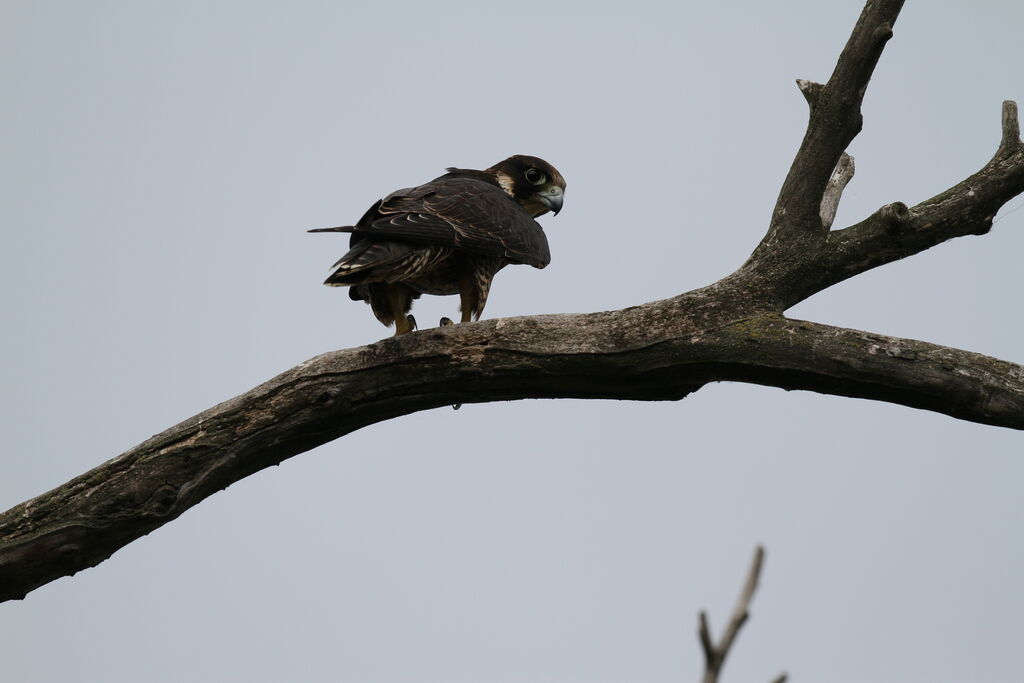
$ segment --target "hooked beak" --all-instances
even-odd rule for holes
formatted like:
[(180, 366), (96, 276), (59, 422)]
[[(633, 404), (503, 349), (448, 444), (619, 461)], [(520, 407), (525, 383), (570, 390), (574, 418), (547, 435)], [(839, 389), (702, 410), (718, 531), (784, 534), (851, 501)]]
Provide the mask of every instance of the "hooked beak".
[(536, 197), (553, 212), (554, 215), (557, 215), (561, 209), (563, 204), (563, 192), (561, 188), (557, 186), (552, 186), (547, 189), (534, 195)]

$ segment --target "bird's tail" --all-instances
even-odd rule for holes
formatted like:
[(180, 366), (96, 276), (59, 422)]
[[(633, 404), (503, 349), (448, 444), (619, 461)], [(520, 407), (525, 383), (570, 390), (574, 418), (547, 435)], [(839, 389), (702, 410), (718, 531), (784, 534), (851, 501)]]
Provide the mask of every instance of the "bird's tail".
[[(364, 242), (351, 245), (350, 250), (330, 267), (334, 270), (324, 283), (329, 286), (351, 286), (361, 281), (362, 272), (370, 265), (365, 258), (370, 243)], [(332, 232), (351, 233), (355, 230), (354, 226), (340, 226), (336, 227), (310, 229), (306, 232), (315, 233)]]
[(414, 249), (412, 246), (393, 242), (373, 242), (369, 240), (361, 240), (352, 246), (347, 253), (332, 266), (333, 272), (324, 283), (330, 286), (348, 286), (374, 280), (387, 281), (391, 279), (395, 267), (409, 258)]
[(355, 226), (340, 226), (338, 227), (320, 228), (310, 229), (306, 231), (312, 233), (321, 232), (336, 232), (351, 233), (355, 231)]

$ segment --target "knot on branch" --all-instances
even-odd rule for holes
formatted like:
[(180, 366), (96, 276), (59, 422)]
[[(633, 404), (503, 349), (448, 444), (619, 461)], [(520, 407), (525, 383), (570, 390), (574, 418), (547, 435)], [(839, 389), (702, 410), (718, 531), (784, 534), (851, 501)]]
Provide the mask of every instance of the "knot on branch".
[(896, 233), (901, 233), (907, 226), (910, 213), (908, 207), (902, 202), (894, 202), (881, 207), (875, 214), (889, 232)]
[(884, 45), (887, 41), (893, 37), (893, 29), (892, 24), (888, 22), (884, 22), (875, 29), (873, 33), (873, 38), (881, 44)]

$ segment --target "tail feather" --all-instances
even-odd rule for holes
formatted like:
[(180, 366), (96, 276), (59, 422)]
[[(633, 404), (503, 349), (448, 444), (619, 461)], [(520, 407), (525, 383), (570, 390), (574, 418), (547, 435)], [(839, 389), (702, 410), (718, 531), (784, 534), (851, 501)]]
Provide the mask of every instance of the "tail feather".
[(341, 226), (337, 227), (323, 228), (310, 229), (306, 231), (312, 233), (325, 232), (338, 232), (349, 233), (354, 232), (355, 228), (354, 226)]
[(347, 286), (375, 280), (384, 281), (390, 280), (391, 270), (409, 256), (411, 248), (407, 245), (390, 242), (380, 242), (360, 241), (350, 248), (348, 252), (331, 267), (335, 270), (323, 283), (330, 286)]

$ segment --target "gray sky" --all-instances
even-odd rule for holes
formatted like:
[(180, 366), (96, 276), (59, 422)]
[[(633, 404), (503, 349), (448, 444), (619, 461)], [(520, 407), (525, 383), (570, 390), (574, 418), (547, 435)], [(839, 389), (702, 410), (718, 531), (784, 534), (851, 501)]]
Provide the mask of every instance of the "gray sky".
[[(5, 509), (79, 474), (150, 436), (317, 353), (369, 343), (387, 334), (365, 307), (320, 284), (346, 240), (303, 230), (353, 221), (383, 193), (431, 179), (449, 165), (484, 167), (514, 153), (540, 155), (557, 166), (569, 181), (564, 213), (543, 219), (554, 257), (549, 269), (508, 268), (497, 277), (485, 317), (612, 309), (672, 295), (721, 278), (743, 262), (760, 237), (807, 120), (794, 78), (826, 79), (860, 9), (859, 1), (782, 3), (480, 3), (5, 2), (0, 7), (2, 276), (4, 384), (0, 417), (5, 442), (0, 507)], [(238, 483), (96, 567), (0, 607), (0, 660), (10, 681), (693, 681), (701, 668), (695, 616), (705, 606), (720, 631), (757, 542), (769, 549), (762, 589), (724, 675), (728, 681), (764, 681), (784, 669), (798, 682), (1021, 680), (1024, 442), (1020, 434), (896, 406), (742, 385), (712, 385), (679, 403), (532, 401), (435, 410), (373, 426)], [(908, 2), (866, 97), (864, 131), (850, 149), (858, 165), (835, 225), (847, 225), (891, 201), (919, 202), (969, 175), (996, 151), (1001, 100), (1024, 97), (1019, 44), (1024, 4)], [(985, 237), (961, 239), (834, 287), (790, 312), (796, 317), (952, 345), (1023, 363), (1021, 306), (1024, 200), (1017, 198)], [(432, 298), (416, 305), (421, 326), (456, 312), (454, 298)]]

